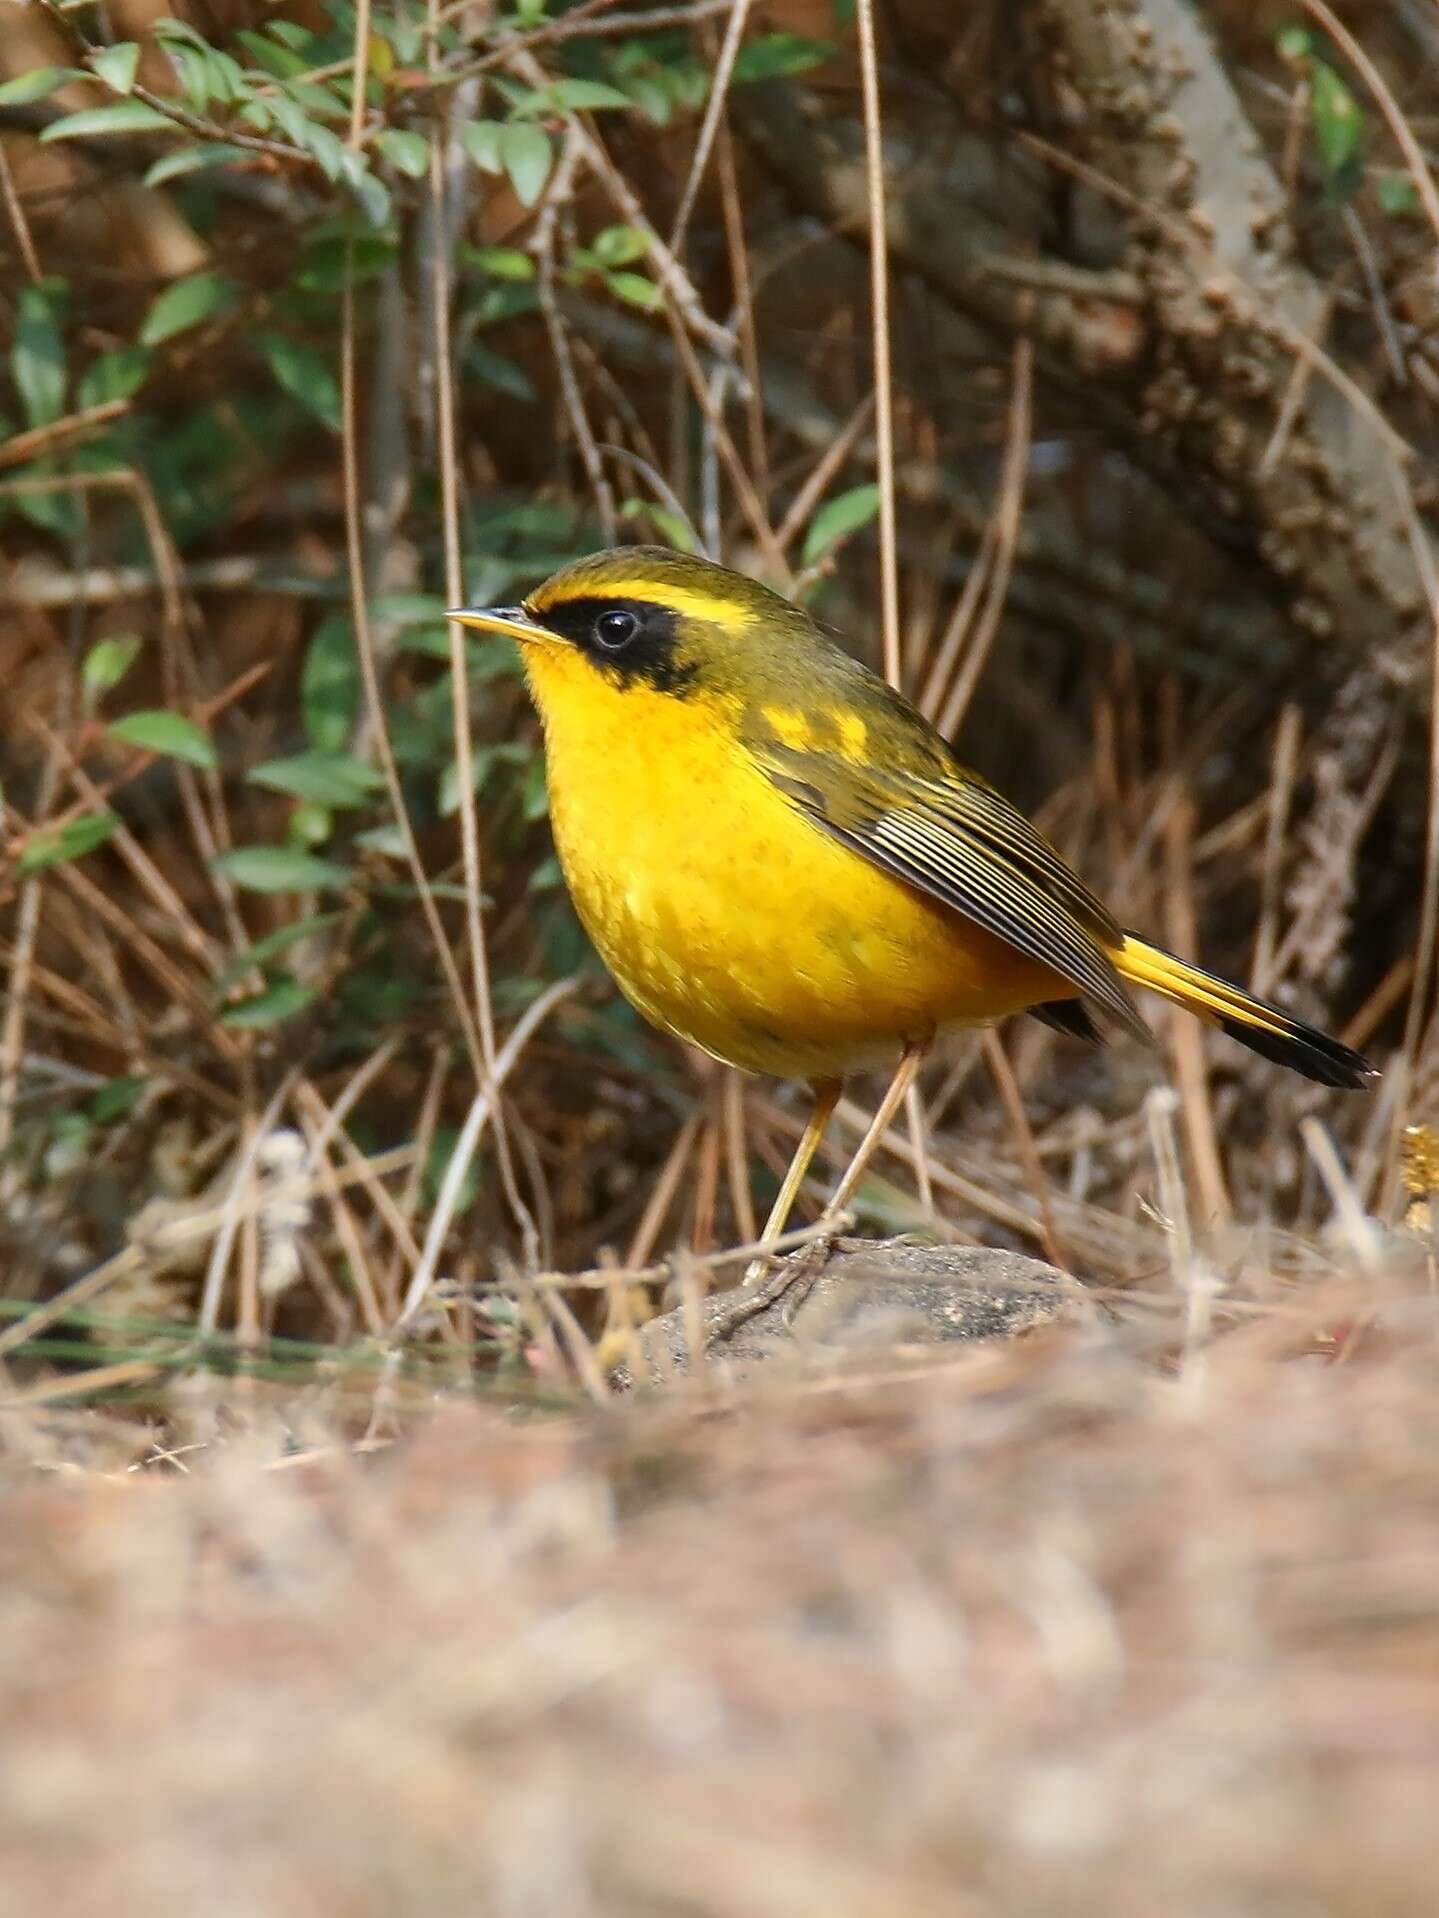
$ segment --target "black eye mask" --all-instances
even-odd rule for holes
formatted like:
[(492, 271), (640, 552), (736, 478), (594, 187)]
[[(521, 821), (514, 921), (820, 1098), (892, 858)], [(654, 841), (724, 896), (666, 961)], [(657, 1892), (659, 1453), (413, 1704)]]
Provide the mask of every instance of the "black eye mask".
[(596, 595), (564, 600), (534, 615), (538, 623), (574, 644), (608, 678), (618, 685), (643, 684), (657, 691), (683, 696), (694, 683), (697, 668), (679, 659), (678, 616), (672, 608), (639, 599)]

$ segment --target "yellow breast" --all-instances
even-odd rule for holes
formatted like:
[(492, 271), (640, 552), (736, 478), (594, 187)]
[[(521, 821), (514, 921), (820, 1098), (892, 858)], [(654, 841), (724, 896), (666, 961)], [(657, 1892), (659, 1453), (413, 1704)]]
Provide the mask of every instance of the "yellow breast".
[(872, 867), (799, 814), (750, 759), (727, 715), (706, 697), (677, 697), (640, 685), (612, 686), (569, 649), (526, 646), (526, 666), (545, 727), (551, 814), (559, 857), (581, 921), (627, 997), (648, 1020), (729, 1064), (781, 1076), (827, 1077), (879, 1061), (951, 1024), (985, 1023), (1069, 989), (1000, 940)]

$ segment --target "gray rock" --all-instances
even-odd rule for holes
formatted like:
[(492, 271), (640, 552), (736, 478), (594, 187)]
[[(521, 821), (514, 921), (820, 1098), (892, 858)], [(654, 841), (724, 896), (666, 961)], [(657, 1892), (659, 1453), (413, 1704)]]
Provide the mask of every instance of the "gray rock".
[[(1094, 1309), (1073, 1277), (1041, 1261), (1003, 1250), (919, 1244), (900, 1239), (880, 1242), (841, 1238), (810, 1282), (801, 1275), (785, 1290), (779, 1276), (805, 1256), (802, 1252), (778, 1263), (774, 1277), (748, 1295), (737, 1289), (711, 1295), (703, 1303), (707, 1363), (743, 1370), (787, 1354), (833, 1364), (856, 1354), (958, 1341), (1013, 1337), (1054, 1319), (1092, 1315)], [(647, 1322), (636, 1335), (637, 1356), (612, 1374), (612, 1382), (623, 1390), (637, 1380), (657, 1385), (691, 1370), (689, 1315), (683, 1304)], [(736, 1321), (736, 1308), (752, 1301), (755, 1309)]]

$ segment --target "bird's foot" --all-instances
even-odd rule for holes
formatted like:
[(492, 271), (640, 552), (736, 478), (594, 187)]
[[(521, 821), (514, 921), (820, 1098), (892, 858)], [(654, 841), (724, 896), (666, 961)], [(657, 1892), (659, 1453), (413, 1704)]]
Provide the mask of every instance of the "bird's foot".
[(737, 1328), (783, 1299), (783, 1318), (787, 1329), (803, 1304), (843, 1230), (845, 1221), (837, 1218), (834, 1230), (815, 1238), (798, 1252), (783, 1260), (766, 1276), (767, 1259), (757, 1259), (747, 1268), (742, 1286), (710, 1316), (706, 1328), (706, 1347), (721, 1344)]

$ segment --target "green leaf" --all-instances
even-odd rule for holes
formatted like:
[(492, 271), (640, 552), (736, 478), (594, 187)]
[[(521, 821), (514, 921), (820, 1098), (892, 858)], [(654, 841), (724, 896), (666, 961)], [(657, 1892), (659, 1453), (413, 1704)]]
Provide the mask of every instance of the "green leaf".
[(531, 256), (516, 248), (501, 246), (462, 248), (460, 256), (463, 264), (476, 266), (494, 278), (517, 282), (532, 282), (536, 276), (536, 265)]
[(285, 975), (254, 996), (228, 1007), (219, 1014), (220, 1023), (228, 1027), (243, 1030), (269, 1027), (293, 1016), (310, 1006), (317, 996), (317, 987)]
[(621, 224), (607, 227), (595, 236), (590, 250), (601, 265), (610, 269), (626, 266), (646, 256), (648, 249), (648, 238), (643, 230), (632, 225)]
[[(333, 141), (339, 157), (334, 177), (342, 178), (354, 195), (371, 227), (381, 228), (389, 217), (392, 201), (389, 189), (370, 169), (363, 155), (345, 148), (341, 142)], [(311, 127), (312, 138), (306, 141), (313, 151), (317, 149), (318, 136), (323, 133), (328, 141), (335, 138), (325, 129)], [(317, 150), (322, 165), (326, 163)]]
[(278, 335), (268, 335), (260, 341), (260, 349), (277, 382), (288, 395), (333, 431), (341, 430), (341, 398), (337, 382), (326, 361), (317, 351)]
[(142, 347), (126, 347), (112, 350), (97, 357), (83, 375), (77, 391), (77, 405), (83, 410), (115, 400), (131, 398), (144, 383), (152, 363), (151, 353)]
[(338, 887), (348, 884), (351, 876), (346, 868), (295, 847), (268, 845), (252, 845), (233, 849), (214, 858), (213, 867), (227, 876), (240, 888), (261, 893), (276, 893)]
[(791, 33), (774, 33), (751, 41), (740, 49), (733, 68), (733, 80), (736, 85), (763, 80), (796, 76), (825, 63), (837, 50), (833, 43), (809, 39)]
[(301, 672), (300, 697), (306, 732), (313, 747), (321, 752), (339, 752), (349, 737), (359, 708), (361, 689), (359, 665), (351, 620), (347, 615), (336, 613), (323, 620), (312, 637)]
[(118, 1076), (110, 1080), (96, 1091), (90, 1103), (89, 1113), (93, 1121), (103, 1124), (128, 1115), (133, 1110), (149, 1084), (148, 1079), (131, 1076)]
[(411, 178), (421, 178), (426, 171), (429, 163), (429, 147), (422, 135), (408, 130), (388, 129), (376, 135), (375, 145), (397, 172)]
[(852, 489), (828, 501), (817, 511), (808, 528), (802, 551), (802, 564), (807, 567), (814, 564), (845, 538), (869, 523), (879, 511), (880, 488), (870, 483)]
[(197, 52), (190, 48), (167, 43), (166, 51), (179, 79), (186, 103), (192, 110), (203, 113), (208, 107), (212, 90), (209, 63), (203, 52)]
[(360, 236), (325, 233), (310, 241), (305, 262), (290, 282), (300, 292), (339, 293), (349, 276), (357, 286), (375, 278), (385, 270), (396, 256), (397, 249), (392, 240), (367, 233)]
[(688, 524), (675, 512), (657, 503), (642, 498), (632, 497), (625, 500), (620, 507), (620, 518), (628, 520), (647, 516), (664, 534), (669, 543), (679, 550), (691, 553), (699, 551), (696, 536)]
[(522, 368), (477, 341), (472, 341), (464, 354), (465, 374), (472, 375), (486, 385), (517, 400), (532, 402), (537, 398), (535, 386)]
[(588, 79), (566, 77), (554, 81), (547, 90), (549, 97), (561, 111), (597, 110), (632, 107), (633, 103), (627, 95), (612, 85)]
[(158, 345), (194, 327), (233, 301), (237, 290), (234, 283), (213, 272), (200, 272), (176, 281), (156, 298), (148, 311), (140, 329), (139, 340), (144, 347)]
[(673, 103), (669, 92), (661, 81), (652, 75), (638, 73), (628, 77), (627, 82), (632, 98), (643, 114), (656, 126), (667, 126), (673, 114)]
[(51, 287), (26, 286), (20, 291), (11, 357), (11, 373), (30, 427), (49, 425), (63, 413), (67, 380), (64, 345), (57, 318), (60, 301), (58, 292)]
[(38, 494), (28, 497), (21, 495), (14, 502), (16, 510), (32, 524), (70, 544), (80, 539), (84, 528), (84, 519), (79, 502), (68, 493)]
[(61, 86), (76, 80), (88, 79), (89, 75), (80, 69), (55, 66), (44, 66), (19, 75), (0, 85), (0, 108), (29, 104), (47, 97)]
[(95, 74), (116, 93), (129, 95), (134, 85), (140, 52), (138, 42), (126, 41), (98, 49), (90, 55), (90, 65)]
[(476, 165), (486, 172), (496, 174), (503, 172), (502, 140), (505, 129), (502, 123), (493, 120), (483, 119), (468, 123), (459, 129), (460, 141)]
[(626, 302), (645, 311), (653, 312), (663, 309), (664, 297), (662, 289), (645, 275), (627, 271), (606, 273), (605, 281), (610, 290)]
[(281, 81), (288, 81), (309, 71), (311, 64), (295, 51), (269, 35), (242, 28), (235, 37), (267, 72)]
[[(423, 1176), (423, 1183), (428, 1203), (432, 1208), (436, 1202), (459, 1139), (459, 1129), (450, 1125), (440, 1125), (435, 1129)], [(478, 1195), (479, 1179), (476, 1157), (472, 1156), (460, 1179), (454, 1212), (456, 1218), (462, 1217), (473, 1205)]]
[(350, 754), (310, 751), (254, 767), (247, 776), (250, 782), (332, 810), (341, 810), (363, 806), (384, 784), (383, 776), (376, 768)]
[(108, 735), (121, 743), (177, 759), (206, 770), (214, 769), (218, 762), (213, 742), (200, 726), (182, 715), (161, 709), (138, 711), (124, 716), (107, 726)]
[(448, 625), (442, 620), (434, 624), (405, 626), (394, 635), (392, 645), (396, 651), (448, 661), (451, 656), (449, 630)]
[(169, 17), (162, 17), (154, 26), (155, 36), (165, 45), (167, 53), (174, 51), (177, 46), (188, 45), (203, 53), (209, 50), (209, 43), (199, 29), (185, 21)]
[(552, 161), (552, 150), (549, 138), (540, 127), (526, 123), (509, 123), (502, 129), (501, 148), (504, 168), (522, 205), (532, 208), (540, 198), (549, 175)]
[(532, 823), (546, 817), (549, 810), (549, 794), (543, 757), (537, 754), (529, 758), (522, 771), (521, 786), (521, 810), (525, 821)]
[(30, 835), (21, 852), (17, 863), (20, 873), (31, 873), (78, 858), (104, 844), (122, 824), (117, 815), (107, 810), (72, 819), (61, 827), (42, 829)]
[(127, 633), (111, 636), (96, 643), (86, 654), (81, 670), (82, 685), (87, 705), (94, 703), (123, 679), (141, 650), (143, 642), (138, 635)]
[[(496, 765), (509, 764), (528, 770), (534, 756), (531, 748), (521, 742), (505, 741), (486, 747), (475, 747), (471, 760), (472, 790), (478, 793)], [(450, 817), (459, 809), (460, 787), (457, 763), (452, 760), (443, 768), (437, 790), (437, 810), (442, 817)]]
[(364, 850), (376, 852), (388, 857), (403, 858), (407, 855), (407, 842), (401, 829), (393, 823), (369, 829), (356, 836), (355, 844)]
[(152, 164), (143, 177), (143, 184), (153, 187), (200, 170), (247, 158), (247, 150), (230, 142), (211, 142), (206, 144), (184, 147), (163, 156)]
[(323, 845), (331, 836), (334, 828), (333, 811), (328, 807), (307, 801), (297, 801), (287, 823), (289, 840), (293, 844), (312, 846)]
[(370, 602), (371, 617), (376, 621), (401, 626), (425, 624), (444, 619), (447, 601), (438, 594), (412, 592), (398, 592), (376, 595)]
[(39, 135), (40, 142), (46, 143), (75, 138), (156, 130), (173, 130), (175, 123), (165, 115), (140, 101), (122, 100), (99, 107), (77, 111), (50, 123)]
[(1419, 197), (1414, 181), (1407, 173), (1386, 172), (1380, 174), (1375, 182), (1375, 191), (1379, 206), (1384, 212), (1392, 215), (1412, 213), (1419, 209)]
[(486, 327), (507, 322), (533, 312), (537, 306), (537, 293), (532, 286), (515, 283), (496, 283), (486, 289), (468, 317), (476, 327)]
[(1324, 62), (1315, 60), (1311, 69), (1312, 111), (1318, 145), (1326, 170), (1331, 177), (1337, 176), (1356, 155), (1363, 132), (1363, 117), (1358, 103), (1340, 76)]
[(215, 989), (223, 994), (251, 972), (264, 969), (268, 964), (294, 944), (339, 923), (344, 916), (340, 911), (306, 915), (285, 925), (246, 948), (227, 965), (215, 982)]

